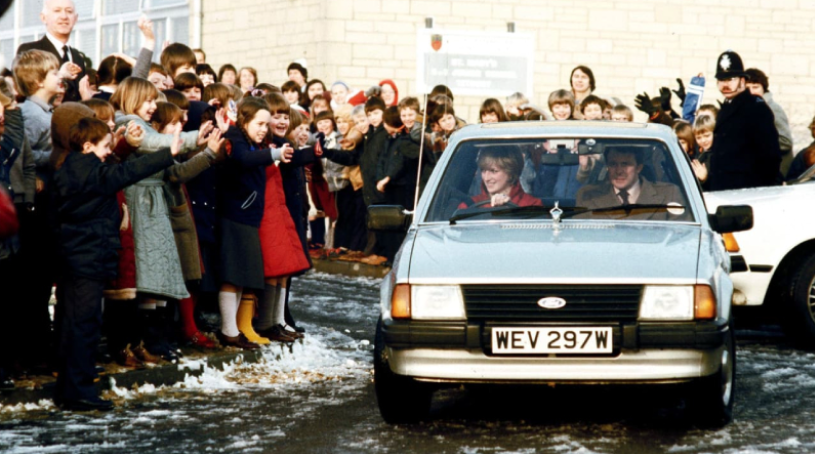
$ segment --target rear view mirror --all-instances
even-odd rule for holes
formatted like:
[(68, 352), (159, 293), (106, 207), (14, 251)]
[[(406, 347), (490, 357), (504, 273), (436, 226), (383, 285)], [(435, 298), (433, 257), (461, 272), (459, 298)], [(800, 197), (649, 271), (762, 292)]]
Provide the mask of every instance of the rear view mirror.
[(368, 217), (367, 224), (369, 230), (378, 231), (405, 231), (412, 220), (412, 212), (405, 211), (404, 207), (397, 205), (373, 205), (368, 208)]
[(567, 150), (559, 148), (557, 153), (545, 153), (540, 156), (540, 163), (546, 165), (557, 165), (562, 166), (575, 165), (579, 165), (579, 159), (577, 154), (573, 154)]
[(708, 214), (709, 221), (713, 230), (719, 233), (723, 233), (736, 232), (748, 230), (753, 227), (753, 211), (751, 206), (747, 205), (734, 205), (730, 206), (719, 206), (714, 214)]
[(587, 140), (578, 144), (578, 154), (580, 155), (603, 154), (605, 150), (605, 145), (602, 143), (597, 143), (592, 139), (587, 139)]

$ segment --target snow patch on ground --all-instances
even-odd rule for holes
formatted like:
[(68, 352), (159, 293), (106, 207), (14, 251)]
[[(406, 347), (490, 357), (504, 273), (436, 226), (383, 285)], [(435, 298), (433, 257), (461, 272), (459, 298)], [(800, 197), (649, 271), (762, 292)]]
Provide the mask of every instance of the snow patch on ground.
[(36, 403), (21, 403), (13, 405), (4, 405), (0, 404), (0, 413), (11, 413), (33, 411), (48, 410), (56, 408), (53, 400), (47, 399), (42, 399)]
[(181, 358), (177, 369), (181, 371), (185, 370), (196, 371), (203, 369), (207, 363), (207, 359), (190, 360), (186, 358)]
[(67, 445), (53, 445), (49, 446), (29, 446), (23, 447), (19, 446), (14, 448), (11, 450), (6, 452), (5, 454), (36, 454), (59, 453), (64, 453), (72, 451), (71, 447)]

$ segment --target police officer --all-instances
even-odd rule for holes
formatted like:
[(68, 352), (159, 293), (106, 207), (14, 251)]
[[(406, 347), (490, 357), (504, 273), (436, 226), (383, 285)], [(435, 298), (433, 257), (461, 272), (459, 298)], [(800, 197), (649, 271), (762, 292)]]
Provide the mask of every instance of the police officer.
[(711, 191), (773, 185), (778, 181), (781, 158), (778, 133), (775, 127), (773, 113), (761, 97), (754, 96), (746, 89), (745, 72), (741, 57), (736, 53), (729, 50), (719, 56), (715, 75), (720, 93), (724, 96), (725, 100), (717, 117), (709, 172), (709, 185)]

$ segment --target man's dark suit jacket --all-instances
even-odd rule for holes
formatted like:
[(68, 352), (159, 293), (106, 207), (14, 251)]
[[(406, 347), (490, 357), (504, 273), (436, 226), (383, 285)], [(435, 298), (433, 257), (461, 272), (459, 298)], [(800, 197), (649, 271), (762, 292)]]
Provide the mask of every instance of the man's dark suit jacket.
[[(66, 91), (63, 102), (76, 102), (81, 101), (79, 90), (79, 81), (86, 75), (85, 60), (85, 56), (79, 51), (72, 46), (69, 46), (72, 61), (81, 68), (80, 74), (73, 80), (66, 80)], [(58, 60), (62, 60), (62, 50), (55, 48), (45, 35), (40, 40), (21, 44), (17, 51), (17, 55), (24, 51), (35, 49), (49, 52), (56, 56)]]

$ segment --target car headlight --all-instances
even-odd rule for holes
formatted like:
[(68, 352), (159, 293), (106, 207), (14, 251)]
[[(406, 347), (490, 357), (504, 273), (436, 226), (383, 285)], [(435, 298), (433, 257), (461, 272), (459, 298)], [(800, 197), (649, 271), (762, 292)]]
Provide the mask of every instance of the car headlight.
[(688, 321), (694, 319), (694, 286), (646, 286), (644, 290), (640, 306), (639, 320), (663, 320)]
[(466, 318), (462, 294), (459, 286), (411, 285), (411, 318), (418, 320), (464, 320)]

